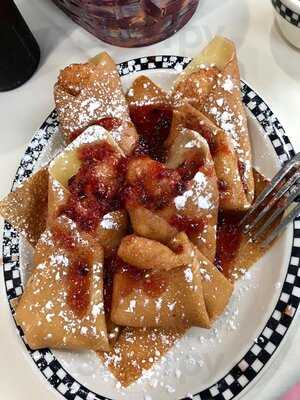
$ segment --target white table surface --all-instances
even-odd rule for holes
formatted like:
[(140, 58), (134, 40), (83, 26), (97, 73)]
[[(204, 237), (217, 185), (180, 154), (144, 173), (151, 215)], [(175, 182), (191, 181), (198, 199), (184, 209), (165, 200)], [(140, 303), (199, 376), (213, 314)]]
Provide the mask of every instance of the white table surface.
[[(9, 191), (17, 166), (30, 138), (53, 107), (52, 88), (59, 70), (69, 63), (83, 61), (103, 50), (108, 51), (117, 62), (136, 57), (159, 54), (174, 54), (192, 56), (216, 34), (224, 35), (234, 40), (238, 49), (242, 77), (261, 93), (285, 128), (296, 150), (300, 151), (300, 52), (287, 44), (280, 34), (274, 21), (274, 16), (270, 0), (201, 0), (197, 13), (185, 28), (171, 38), (161, 43), (138, 49), (124, 49), (108, 45), (98, 40), (71, 21), (48, 0), (17, 0), (17, 4), (40, 45), (42, 55), (38, 70), (28, 82), (18, 89), (0, 94), (0, 116), (1, 122), (0, 145), (0, 197)], [(2, 275), (0, 281), (0, 400), (49, 400), (61, 398), (45, 381), (21, 346), (20, 340), (17, 336), (4, 292), (4, 285)], [(246, 395), (244, 399), (277, 400), (290, 387), (300, 379), (300, 335), (299, 312), (294, 324), (294, 328), (276, 360), (251, 392)]]

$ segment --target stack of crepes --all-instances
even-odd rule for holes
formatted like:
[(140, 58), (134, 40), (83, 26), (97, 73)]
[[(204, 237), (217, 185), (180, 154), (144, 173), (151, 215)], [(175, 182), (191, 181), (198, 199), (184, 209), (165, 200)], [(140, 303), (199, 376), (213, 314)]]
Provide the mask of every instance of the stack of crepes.
[(26, 237), (35, 250), (33, 272), (16, 307), (15, 317), (24, 332), (27, 343), (33, 349), (48, 347), (73, 350), (88, 349), (96, 351), (123, 386), (129, 385), (161, 358), (190, 326), (209, 328), (223, 312), (232, 294), (234, 283), (215, 266), (218, 211), (240, 212), (249, 208), (254, 198), (254, 186), (250, 145), (246, 118), (241, 99), (239, 73), (234, 45), (227, 39), (218, 37), (178, 76), (171, 94), (167, 95), (147, 77), (138, 77), (125, 97), (115, 64), (105, 52), (87, 63), (70, 65), (60, 73), (54, 91), (61, 132), (69, 143), (63, 152), (3, 200), (0, 205), (1, 214)]

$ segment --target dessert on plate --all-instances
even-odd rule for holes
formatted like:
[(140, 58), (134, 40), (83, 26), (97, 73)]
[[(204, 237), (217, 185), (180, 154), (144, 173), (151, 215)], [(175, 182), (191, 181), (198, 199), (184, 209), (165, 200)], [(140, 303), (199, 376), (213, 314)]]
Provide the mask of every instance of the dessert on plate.
[(61, 153), (0, 202), (0, 212), (24, 237), (34, 249), (33, 271), (15, 308), (15, 320), (24, 332), (27, 343), (33, 349), (48, 347), (71, 350), (86, 349), (95, 351), (123, 386), (128, 386), (159, 360), (191, 326), (209, 330), (225, 310), (233, 293), (235, 281), (267, 250), (240, 232), (238, 223), (267, 183), (264, 177), (253, 169), (251, 147), (246, 115), (241, 99), (239, 70), (234, 43), (227, 39), (217, 36), (177, 77), (171, 90), (168, 94), (146, 76), (139, 76), (125, 94), (115, 65), (107, 53), (102, 53), (85, 64), (72, 64), (61, 71), (54, 87), (54, 95), (59, 121), (60, 133), (65, 139), (65, 148)]

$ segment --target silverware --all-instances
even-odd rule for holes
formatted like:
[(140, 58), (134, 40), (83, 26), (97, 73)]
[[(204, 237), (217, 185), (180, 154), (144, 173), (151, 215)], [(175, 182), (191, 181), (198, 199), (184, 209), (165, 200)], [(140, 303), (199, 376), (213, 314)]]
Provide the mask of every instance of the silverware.
[[(257, 198), (250, 209), (241, 221), (239, 226), (244, 234), (249, 234), (253, 241), (257, 241), (262, 238), (262, 245), (266, 246), (270, 244), (287, 226), (291, 222), (300, 214), (300, 203), (297, 202), (297, 198), (300, 194), (300, 153), (299, 153), (282, 167), (282, 168), (274, 177), (269, 184)], [(280, 223), (272, 230), (270, 225), (283, 214), (284, 215)]]

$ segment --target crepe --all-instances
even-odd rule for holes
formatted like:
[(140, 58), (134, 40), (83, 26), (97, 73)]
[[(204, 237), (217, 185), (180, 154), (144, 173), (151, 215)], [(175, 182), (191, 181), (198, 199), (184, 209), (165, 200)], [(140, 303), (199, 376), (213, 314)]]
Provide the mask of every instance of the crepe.
[(175, 83), (173, 94), (173, 104), (175, 108), (181, 107), (183, 105), (187, 103), (193, 106), (198, 109), (202, 109), (206, 101), (209, 94), (216, 82), (219, 71), (217, 67), (204, 64), (196, 65), (193, 61), (181, 75), (179, 79)]
[(70, 141), (77, 137), (87, 127), (94, 124), (99, 124), (112, 131), (112, 135), (126, 154), (130, 153), (134, 147), (137, 141), (137, 133), (130, 119), (128, 108), (122, 88), (118, 72), (115, 64), (108, 54), (104, 52), (93, 59), (91, 62), (83, 64), (73, 64), (65, 68), (60, 74), (54, 88), (54, 97), (62, 134)]
[[(179, 329), (183, 327), (198, 326), (206, 328), (210, 327), (212, 323), (224, 310), (232, 294), (233, 286), (195, 247), (188, 239), (186, 234), (182, 233), (170, 242), (170, 248), (177, 251), (186, 261), (184, 266), (179, 267), (170, 260), (170, 266), (166, 265), (167, 261), (163, 252), (154, 241), (150, 241), (146, 244), (142, 238), (137, 238), (132, 242), (124, 238), (118, 254), (126, 263), (130, 260), (132, 265), (123, 264), (114, 277), (111, 318), (116, 323), (120, 325), (138, 327), (157, 327), (165, 329)], [(153, 269), (149, 270), (152, 260), (146, 256), (152, 253), (154, 260), (158, 260), (161, 251), (161, 265), (159, 266), (154, 262)], [(144, 254), (142, 261), (133, 255), (138, 254), (143, 244)], [(140, 270), (141, 266), (148, 269), (142, 271)]]
[(0, 214), (20, 233), (27, 239), (32, 246), (35, 246), (42, 232), (45, 230), (46, 226), (48, 199), (48, 172), (47, 168), (42, 168), (19, 186), (17, 189), (7, 195), (0, 203)]
[(172, 144), (168, 147), (167, 160), (166, 165), (171, 168), (176, 168), (180, 171), (184, 178), (189, 180), (185, 191), (174, 199), (174, 202), (177, 214), (191, 219), (191, 223), (196, 220), (202, 220), (203, 226), (201, 232), (197, 233), (190, 233), (189, 236), (192, 241), (198, 248), (210, 261), (214, 261), (216, 246), (216, 231), (219, 203), (219, 193), (214, 165), (206, 140), (200, 137), (198, 133), (190, 129), (177, 125), (172, 131), (173, 140)]
[(188, 253), (190, 249), (185, 243), (180, 243), (180, 248), (173, 250), (157, 241), (152, 240), (137, 236), (133, 234), (123, 238), (118, 248), (118, 256), (127, 263), (133, 265), (137, 268), (142, 269), (169, 270), (174, 268), (183, 266), (189, 263), (189, 255)]
[(190, 142), (189, 146), (196, 146), (199, 136), (203, 137), (208, 143), (213, 160), (218, 181), (220, 209), (224, 211), (243, 211), (248, 201), (239, 169), (239, 161), (230, 137), (223, 130), (219, 128), (202, 113), (191, 105), (187, 103), (175, 110), (170, 134), (166, 143), (166, 148), (171, 147), (179, 127), (187, 128), (193, 130), (195, 133), (194, 141)]
[(171, 107), (171, 100), (167, 93), (154, 83), (151, 79), (146, 76), (141, 76), (136, 78), (133, 83), (129, 90), (127, 91), (126, 98), (130, 110), (134, 107), (154, 106), (156, 108), (167, 108)]
[[(197, 265), (189, 265), (187, 259), (186, 265), (182, 268), (170, 265), (171, 271), (168, 271), (164, 268), (157, 268), (136, 277), (126, 266), (115, 274), (114, 279), (112, 305), (111, 317), (114, 322), (120, 325), (138, 327), (158, 327), (166, 329), (170, 328), (174, 329), (184, 327), (195, 326), (210, 327), (209, 319), (204, 302), (202, 286), (202, 275), (197, 269)], [(190, 258), (190, 254), (193, 250), (192, 245), (189, 245), (187, 257)], [(136, 265), (140, 265), (140, 259), (131, 258)], [(183, 243), (187, 239), (179, 237), (178, 244)], [(154, 250), (154, 242), (148, 251)], [(138, 247), (137, 240), (134, 245)], [(132, 247), (128, 252), (132, 251)]]
[(79, 233), (78, 229), (74, 223), (65, 217), (59, 217), (42, 235), (35, 249), (34, 263), (35, 268), (26, 286), (23, 294), (17, 306), (15, 317), (17, 322), (23, 329), (27, 343), (33, 349), (48, 347), (73, 350), (82, 349), (109, 350), (104, 311), (103, 298), (103, 251), (97, 242), (89, 235), (85, 233)]
[(149, 369), (164, 356), (165, 353), (171, 349), (177, 340), (184, 335), (185, 330), (164, 330), (160, 329), (132, 328), (126, 327), (121, 333), (116, 344), (110, 352), (99, 352), (98, 354), (105, 365), (122, 385), (123, 387), (127, 387), (138, 379)]
[[(119, 157), (123, 157), (124, 153), (112, 138), (109, 132), (102, 127), (98, 126), (92, 126), (83, 133), (66, 148), (65, 151), (55, 158), (51, 163), (49, 167), (49, 191), (48, 222), (55, 218), (63, 212), (64, 207), (67, 203), (70, 196), (68, 185), (69, 179), (77, 175), (82, 163), (78, 157), (78, 150), (88, 143), (95, 144), (105, 142), (109, 144), (115, 150)], [(121, 209), (112, 211), (102, 216), (97, 225), (96, 231), (92, 233), (104, 249), (105, 257), (109, 257), (118, 245), (122, 237), (126, 234), (128, 222), (127, 215), (125, 211)], [(110, 176), (111, 170), (107, 169), (103, 160), (103, 180), (106, 180), (108, 185), (113, 176)], [(114, 178), (118, 171), (113, 171)]]
[[(241, 97), (240, 84), (240, 78), (235, 47), (233, 43), (227, 39), (220, 37), (216, 37), (190, 65), (176, 81), (173, 93), (173, 100), (175, 107), (181, 107), (187, 102), (207, 116), (216, 126), (220, 128), (227, 134), (236, 153), (236, 157), (238, 161), (238, 171), (243, 187), (245, 200), (243, 204), (243, 209), (248, 209), (252, 204), (254, 197), (254, 185), (252, 169), (252, 158), (251, 147), (247, 124), (247, 120)], [(189, 88), (194, 85), (199, 88), (195, 96), (196, 100), (190, 97)], [(204, 78), (200, 82), (195, 78), (195, 74), (203, 73), (206, 70)]]
[(216, 242), (216, 228), (218, 208), (218, 194), (217, 181), (212, 160), (207, 144), (204, 140), (199, 139), (199, 147), (193, 148), (183, 147), (194, 138), (194, 132), (183, 130), (179, 127), (174, 144), (170, 147), (167, 162), (168, 169), (161, 164), (147, 158), (139, 158), (131, 160), (128, 165), (127, 180), (130, 185), (129, 195), (125, 204), (130, 216), (131, 223), (135, 233), (144, 237), (166, 243), (179, 232), (186, 230), (189, 237), (209, 260), (213, 262), (215, 256)]
[(232, 59), (233, 48), (234, 44), (229, 40), (225, 38), (217, 36), (195, 57), (177, 78), (174, 83), (172, 93), (173, 103), (175, 107), (184, 105), (187, 102), (192, 104), (197, 108), (202, 108), (206, 100), (217, 80), (218, 76), (228, 61)]

